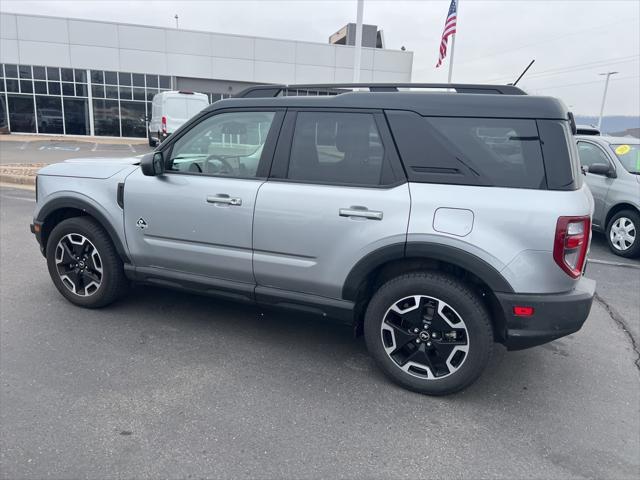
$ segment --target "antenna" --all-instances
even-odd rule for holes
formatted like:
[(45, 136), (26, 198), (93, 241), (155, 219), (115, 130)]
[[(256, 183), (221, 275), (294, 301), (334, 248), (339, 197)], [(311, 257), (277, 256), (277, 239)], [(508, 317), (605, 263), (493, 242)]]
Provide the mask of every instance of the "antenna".
[(535, 61), (535, 59), (532, 59), (532, 60), (520, 75), (512, 85), (517, 85), (517, 84), (530, 68), (533, 64)]

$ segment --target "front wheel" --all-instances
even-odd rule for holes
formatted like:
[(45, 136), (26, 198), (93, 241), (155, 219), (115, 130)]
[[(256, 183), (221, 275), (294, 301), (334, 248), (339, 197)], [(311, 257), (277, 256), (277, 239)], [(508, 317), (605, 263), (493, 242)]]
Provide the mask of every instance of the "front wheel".
[(607, 226), (606, 233), (608, 243), (611, 250), (616, 255), (627, 258), (633, 258), (640, 255), (640, 241), (638, 238), (640, 231), (640, 215), (636, 212), (632, 210), (622, 210), (614, 215), (610, 220)]
[(127, 282), (123, 269), (123, 264), (110, 238), (103, 228), (92, 219), (85, 217), (75, 217), (64, 220), (53, 229), (47, 241), (46, 253), (48, 270), (55, 286), (66, 299), (77, 305), (89, 308), (98, 308), (113, 302), (125, 291)]
[(488, 312), (479, 297), (463, 283), (454, 277), (436, 272), (406, 274), (395, 278), (383, 285), (372, 297), (365, 315), (364, 331), (367, 347), (376, 362), (391, 379), (402, 386), (411, 390), (430, 395), (445, 395), (461, 390), (477, 379), (487, 364), (493, 345), (493, 334)]

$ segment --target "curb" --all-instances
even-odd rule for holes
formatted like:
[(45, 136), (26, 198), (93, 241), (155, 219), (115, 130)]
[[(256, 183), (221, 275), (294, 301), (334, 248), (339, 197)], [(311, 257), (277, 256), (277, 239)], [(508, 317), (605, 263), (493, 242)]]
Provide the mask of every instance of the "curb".
[(14, 175), (10, 174), (0, 173), (0, 182), (4, 183), (8, 183), (24, 185), (30, 185), (35, 186), (35, 175)]

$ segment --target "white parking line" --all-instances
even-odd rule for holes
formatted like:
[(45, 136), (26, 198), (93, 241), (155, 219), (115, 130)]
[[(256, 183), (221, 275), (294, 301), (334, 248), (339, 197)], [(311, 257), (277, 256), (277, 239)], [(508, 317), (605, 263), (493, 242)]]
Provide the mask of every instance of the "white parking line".
[(615, 262), (597, 259), (589, 258), (588, 262), (591, 263), (607, 265), (612, 266), (618, 266), (631, 268), (640, 269), (640, 263), (639, 265), (623, 262)]

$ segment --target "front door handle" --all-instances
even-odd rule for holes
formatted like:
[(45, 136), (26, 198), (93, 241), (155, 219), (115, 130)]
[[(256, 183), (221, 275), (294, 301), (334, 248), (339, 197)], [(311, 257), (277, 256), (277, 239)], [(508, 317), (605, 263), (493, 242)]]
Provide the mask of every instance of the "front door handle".
[(222, 204), (234, 206), (242, 206), (242, 199), (235, 197), (231, 197), (227, 194), (217, 194), (215, 195), (211, 195), (207, 196), (206, 201), (209, 203), (218, 204)]
[(383, 211), (377, 211), (369, 210), (365, 207), (355, 206), (347, 208), (339, 208), (339, 215), (343, 217), (359, 217), (367, 219), (376, 220), (383, 220)]

